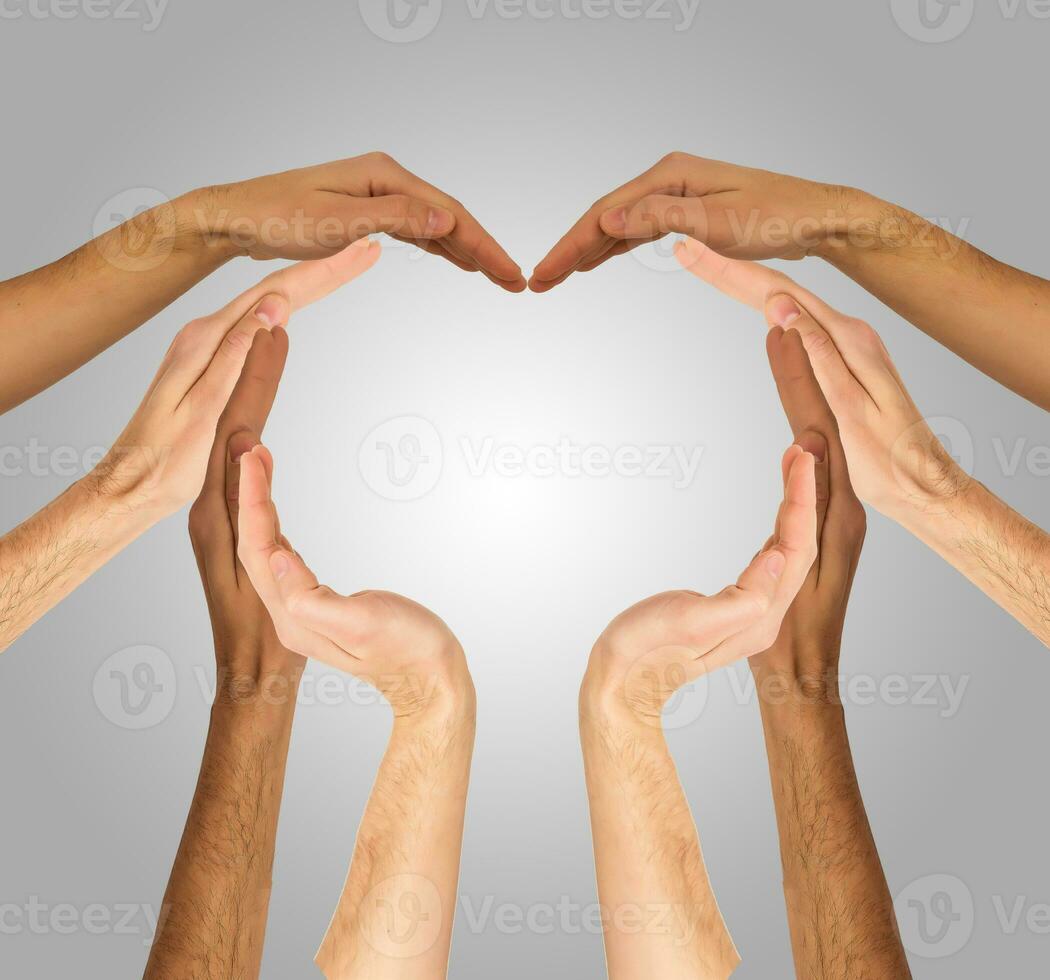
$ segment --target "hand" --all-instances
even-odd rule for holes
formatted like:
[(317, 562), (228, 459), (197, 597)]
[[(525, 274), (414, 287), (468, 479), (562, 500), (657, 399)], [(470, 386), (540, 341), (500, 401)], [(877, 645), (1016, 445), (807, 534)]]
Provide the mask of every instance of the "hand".
[(257, 259), (285, 258), (304, 259), (327, 257), (369, 234), (383, 232), (446, 259), (467, 272), (480, 271), (498, 285), (515, 293), (526, 289), (520, 268), (458, 201), (413, 175), (385, 153), (370, 153), (358, 157), (208, 189), (192, 196), (193, 221), (208, 240), (230, 242), (235, 249)]
[(679, 688), (705, 674), (768, 649), (776, 641), (784, 617), (806, 579), (816, 557), (817, 506), (814, 457), (795, 444), (783, 456), (784, 499), (779, 511), (774, 536), (734, 585), (711, 597), (684, 590), (662, 594), (641, 602), (616, 618), (599, 638), (593, 650), (581, 694), (581, 714), (601, 714), (628, 709), (649, 723), (658, 725), (664, 705)]
[(305, 666), (305, 659), (281, 645), (267, 610), (259, 598), (237, 556), (239, 457), (254, 447), (271, 411), (288, 353), (288, 334), (282, 329), (258, 330), (233, 393), (219, 420), (203, 488), (190, 512), (189, 528), (212, 624), (217, 662), (217, 701), (232, 704), (252, 703), (260, 699), (269, 705), (294, 705), (294, 692)]
[(775, 258), (801, 259), (847, 228), (854, 191), (760, 170), (756, 170), (676, 152), (668, 155), (647, 172), (598, 200), (536, 267), (528, 286), (536, 292), (546, 292), (574, 273), (594, 270), (608, 259), (675, 232), (702, 240), (720, 254), (755, 259)]
[(898, 515), (902, 508), (932, 509), (961, 492), (970, 479), (948, 454), (911, 399), (880, 337), (866, 322), (839, 313), (786, 276), (758, 264), (720, 257), (698, 242), (685, 241), (675, 251), (680, 262), (693, 274), (733, 297), (765, 313), (771, 326), (790, 327), (799, 332), (821, 389), (837, 419), (853, 485), (859, 497), (890, 517)]
[(165, 517), (193, 499), (201, 489), (218, 419), (235, 387), (256, 332), (286, 324), (291, 312), (318, 300), (373, 267), (381, 252), (377, 243), (362, 243), (346, 249), (331, 259), (301, 263), (276, 272), (213, 315), (190, 323), (177, 335), (143, 401), (120, 438), (89, 478), (99, 494), (118, 497), (134, 508), (145, 508)]
[(277, 512), (271, 498), (273, 460), (267, 449), (259, 444), (241, 457), (238, 555), (253, 584), (269, 612), (282, 645), (356, 676), (376, 687), (390, 703), (398, 719), (429, 714), (435, 710), (450, 709), (454, 713), (473, 714), (474, 690), (461, 646), (446, 624), (423, 606), (392, 593), (368, 591), (349, 596), (339, 595), (319, 582), (281, 533)]
[[(811, 367), (799, 332), (774, 326), (767, 337), (767, 352), (782, 404), (798, 445), (815, 456), (818, 558), (785, 618), (776, 644), (749, 660), (761, 696), (773, 698), (794, 694), (837, 702), (839, 653), (848, 600), (866, 532), (866, 514), (853, 489), (836, 419), (825, 399)], [(771, 684), (783, 685), (783, 690), (772, 691)]]

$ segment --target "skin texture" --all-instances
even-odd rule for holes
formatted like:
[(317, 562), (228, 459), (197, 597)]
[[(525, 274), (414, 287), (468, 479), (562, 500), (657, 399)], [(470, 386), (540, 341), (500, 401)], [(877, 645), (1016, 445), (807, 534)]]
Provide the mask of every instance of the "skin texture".
[(780, 839), (785, 891), (797, 977), (809, 980), (885, 980), (911, 977), (897, 927), (893, 904), (860, 793), (839, 696), (839, 660), (846, 608), (865, 537), (866, 514), (854, 491), (836, 421), (812, 370), (799, 332), (774, 326), (767, 338), (769, 360), (784, 409), (798, 443), (815, 453), (819, 556), (786, 617), (774, 646), (749, 660), (759, 697)]
[(287, 354), (288, 336), (281, 328), (257, 331), (240, 379), (219, 422), (202, 491), (190, 513), (190, 532), (212, 624), (216, 657), (216, 694), (198, 782), (163, 902), (164, 912), (145, 972), (145, 978), (213, 978), (217, 980), (251, 980), (259, 974), (270, 894), (275, 840), (297, 689), (305, 661), (280, 643), (269, 616), (236, 556), (239, 469), (238, 456), (256, 443), (272, 407)]
[(934, 435), (910, 397), (882, 341), (868, 323), (842, 315), (784, 275), (755, 263), (722, 258), (700, 243), (686, 241), (677, 248), (678, 259), (691, 272), (731, 296), (766, 313), (773, 325), (790, 325), (800, 333), (821, 388), (837, 420), (857, 495), (924, 541), (1042, 641), (1050, 646), (1050, 536), (1020, 515), (959, 467)]
[(465, 809), (475, 729), (475, 693), (462, 649), (447, 625), (419, 604), (389, 593), (366, 592), (344, 597), (321, 585), (282, 535), (271, 493), (273, 461), (266, 449), (260, 445), (241, 458), (239, 555), (270, 614), (281, 642), (289, 648), (367, 680), (385, 696), (394, 711), (393, 731), (359, 830), (346, 885), (315, 962), (327, 977), (412, 980), (444, 977), (447, 972), (457, 888)]
[(367, 271), (379, 257), (379, 246), (374, 243), (355, 244), (333, 258), (296, 264), (270, 276), (213, 315), (190, 323), (177, 335), (136, 413), (101, 463), (66, 492), (0, 540), (0, 650), (6, 649), (20, 634), (147, 529), (191, 501), (201, 491), (218, 419), (236, 385), (256, 331), (284, 325), (293, 311), (319, 299)]
[(1050, 281), (1007, 266), (915, 214), (861, 191), (672, 152), (647, 172), (598, 200), (537, 266), (529, 284), (534, 291), (545, 292), (575, 273), (594, 270), (608, 259), (671, 233), (685, 233), (726, 257), (742, 259), (801, 259), (810, 255), (824, 258), (926, 333), (999, 382), (1047, 410), (1050, 403)]
[(767, 649), (774, 642), (784, 616), (809, 573), (815, 557), (817, 507), (814, 457), (795, 445), (784, 456), (785, 495), (773, 537), (735, 584), (710, 598), (686, 591), (658, 595), (629, 609), (610, 624), (593, 649), (580, 694), (580, 722), (600, 898), (605, 914), (605, 942), (609, 976), (614, 980), (719, 978), (730, 976), (740, 960), (720, 914), (704, 864), (697, 831), (663, 735), (660, 713), (676, 690), (705, 673)]
[(479, 271), (511, 293), (526, 289), (520, 268), (458, 201), (412, 174), (385, 153), (370, 153), (358, 157), (245, 181), (196, 190), (138, 215), (59, 260), (0, 285), (0, 412), (6, 411), (52, 385), (149, 320), (194, 285), (235, 257), (310, 259), (330, 258), (370, 234), (383, 232), (442, 257), (468, 272)]

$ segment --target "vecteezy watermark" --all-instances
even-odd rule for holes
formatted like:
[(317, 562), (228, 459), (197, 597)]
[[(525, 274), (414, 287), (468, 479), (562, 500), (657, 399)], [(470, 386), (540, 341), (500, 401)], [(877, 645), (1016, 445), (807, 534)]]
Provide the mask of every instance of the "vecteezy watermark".
[[(932, 44), (943, 43), (957, 39), (967, 31), (974, 19), (977, 7), (976, 0), (891, 0), (891, 9), (894, 20), (903, 32), (915, 40)], [(1050, 19), (1050, 0), (996, 0), (996, 3), (981, 4), (982, 16), (996, 9), (1004, 21), (1013, 22), (1025, 15), (1028, 19), (1045, 21)]]
[(979, 904), (971, 888), (957, 876), (943, 873), (924, 876), (908, 884), (896, 897), (894, 906), (905, 948), (914, 955), (928, 959), (948, 958), (961, 951), (969, 942), (974, 932), (980, 909), (982, 920), (989, 922), (985, 901), (986, 897), (996, 926), (1006, 938), (1028, 933), (1035, 936), (1050, 936), (1050, 903), (1034, 901), (1025, 894), (979, 896)]
[(964, 948), (972, 936), (975, 920), (975, 911), (973, 895), (967, 885), (959, 878), (946, 874), (932, 874), (913, 881), (897, 895), (894, 905), (904, 947), (914, 955), (931, 959), (952, 956)]
[(371, 947), (382, 956), (398, 960), (415, 958), (428, 952), (437, 941), (442, 931), (444, 918), (440, 893), (434, 883), (424, 876), (413, 874), (399, 874), (382, 881), (371, 890), (359, 904), (356, 918), (359, 931)]
[[(564, 436), (552, 443), (517, 444), (488, 436), (479, 438), (464, 436), (455, 442), (467, 478), (521, 479), (642, 478), (666, 480), (678, 491), (694, 485), (705, 448), (666, 444), (611, 446), (579, 443)], [(433, 491), (447, 468), (442, 437), (432, 423), (417, 416), (402, 416), (383, 423), (366, 436), (359, 450), (359, 469), (366, 484), (381, 497), (395, 501), (414, 501)]]
[[(813, 215), (792, 219), (752, 209), (746, 212), (731, 210), (719, 215), (719, 222), (728, 232), (725, 250), (750, 251), (785, 256), (809, 254), (824, 244), (838, 248), (890, 251), (907, 247), (944, 259), (954, 258), (963, 247), (972, 219), (937, 216), (914, 217), (903, 213), (888, 213), (877, 218), (851, 217), (828, 208), (822, 216)], [(702, 242), (709, 238), (708, 216), (702, 199), (695, 199), (657, 214), (633, 214), (630, 221), (637, 230), (631, 233), (638, 241), (652, 240), (631, 249), (629, 254), (646, 268), (659, 272), (681, 272), (682, 267), (673, 250), (680, 235), (666, 229), (685, 232)]]
[[(691, 29), (699, 10), (702, 0), (466, 0), (465, 8), (469, 18), (476, 21), (489, 17), (509, 21), (525, 19), (540, 21), (560, 20), (567, 21), (618, 19), (629, 21), (643, 20), (670, 24), (675, 33)], [(443, 13), (443, 0), (357, 0), (364, 23), (375, 36), (393, 43), (411, 43), (426, 38), (437, 28)]]
[(81, 477), (96, 467), (106, 454), (106, 447), (96, 446), (81, 449), (67, 445), (52, 447), (44, 445), (35, 437), (31, 437), (22, 445), (12, 445), (0, 446), (0, 477), (11, 478), (28, 476), (37, 478), (55, 476), (69, 479)]
[(393, 501), (407, 501), (419, 499), (433, 490), (441, 478), (444, 457), (442, 440), (436, 428), (428, 420), (415, 416), (404, 416), (387, 421), (376, 428), (362, 442), (358, 455), (359, 469), (367, 485), (380, 496)]
[(155, 188), (139, 187), (123, 191), (108, 199), (96, 212), (92, 228), (95, 244), (106, 262), (124, 271), (149, 271), (162, 265), (174, 251), (178, 230), (178, 220), (175, 206), (167, 196)]
[(102, 715), (114, 725), (127, 730), (143, 730), (157, 726), (167, 718), (174, 706), (177, 692), (176, 669), (171, 659), (162, 649), (147, 645), (135, 645), (120, 650), (111, 655), (98, 667), (93, 682), (93, 695), (95, 703)]
[(82, 18), (90, 20), (141, 21), (143, 33), (151, 33), (160, 27), (169, 0), (0, 0), (0, 19), (15, 20), (21, 19), (66, 21)]
[(66, 902), (51, 904), (41, 901), (39, 896), (33, 895), (26, 902), (12, 903), (0, 903), (0, 935), (11, 936), (30, 934), (34, 936), (86, 934), (96, 936), (107, 935), (142, 936), (144, 945), (150, 945), (156, 933), (159, 919), (155, 906), (141, 903), (91, 903), (81, 906)]
[(699, 919), (696, 908), (676, 903), (626, 903), (612, 907), (594, 903), (581, 903), (566, 895), (560, 896), (556, 902), (535, 902), (527, 905), (497, 900), (495, 895), (486, 895), (477, 901), (473, 896), (461, 895), (459, 903), (463, 921), (471, 934), (480, 935), (491, 930), (503, 935), (550, 935), (558, 933), (569, 936), (588, 935), (600, 936), (605, 933), (615, 932), (625, 935), (656, 935), (669, 937), (674, 946), (683, 947), (689, 944), (695, 936), (695, 924)]
[(716, 673), (714, 680), (707, 675), (691, 678), (681, 658), (664, 657), (662, 662), (640, 662), (628, 672), (624, 685), (625, 698), (642, 720), (669, 731), (685, 728), (701, 719), (710, 699), (710, 687), (713, 682), (727, 685), (731, 703), (740, 708), (760, 702), (776, 706), (788, 704), (815, 705), (834, 703), (850, 708), (901, 707), (933, 711), (941, 719), (952, 720), (962, 709), (971, 679), (971, 675), (919, 674), (832, 674), (796, 677), (790, 681), (779, 675), (771, 674), (758, 680), (746, 664)]

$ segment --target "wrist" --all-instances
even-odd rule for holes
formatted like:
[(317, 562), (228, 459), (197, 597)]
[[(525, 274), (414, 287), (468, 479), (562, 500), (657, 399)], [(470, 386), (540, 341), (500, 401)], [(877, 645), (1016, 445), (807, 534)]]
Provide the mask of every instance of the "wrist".
[(439, 659), (425, 670), (415, 671), (371, 681), (390, 703), (395, 717), (395, 724), (404, 727), (437, 725), (442, 726), (473, 727), (476, 719), (476, 692), (462, 650), (456, 649), (447, 658)]
[[(264, 645), (222, 657), (216, 673), (215, 708), (275, 715), (294, 713), (305, 664), (297, 656), (294, 663), (273, 669), (257, 666), (280, 657), (293, 657), (275, 642), (275, 647), (271, 650)], [(245, 668), (237, 667), (239, 663), (252, 664)]]
[(183, 502), (169, 497), (165, 490), (162, 478), (164, 452), (157, 453), (145, 447), (134, 448), (118, 445), (111, 448), (104, 458), (79, 482), (82, 492), (96, 500), (100, 506), (128, 517), (133, 517), (145, 526), (151, 526), (178, 510)]
[(580, 688), (578, 706), (580, 727), (585, 736), (590, 729), (603, 730), (613, 728), (623, 731), (631, 731), (663, 738), (662, 703), (655, 697), (628, 696), (626, 679), (616, 677), (591, 662)]
[(810, 254), (838, 267), (850, 264), (856, 253), (899, 249), (913, 240), (915, 216), (859, 189), (846, 186), (823, 185), (829, 201), (823, 236), (815, 248), (810, 250)]
[(903, 437), (897, 442), (905, 447), (903, 452), (895, 451), (891, 454), (892, 479), (889, 490), (882, 500), (871, 502), (879, 511), (907, 528), (927, 522), (930, 517), (944, 516), (965, 502), (974, 492), (978, 484), (949, 454), (923, 421), (914, 428), (921, 429), (920, 437), (914, 440)]
[(235, 258), (247, 255), (247, 249), (239, 244), (233, 230), (239, 217), (232, 209), (232, 203), (238, 196), (238, 184), (208, 186), (197, 189), (177, 199), (175, 203), (179, 217), (179, 226), (189, 247), (208, 255), (221, 264)]
[(829, 663), (826, 653), (821, 647), (808, 653), (792, 650), (788, 657), (774, 659), (779, 651), (775, 648), (750, 662), (757, 698), (762, 709), (778, 710), (827, 709), (841, 706), (840, 686), (837, 651), (833, 663)]

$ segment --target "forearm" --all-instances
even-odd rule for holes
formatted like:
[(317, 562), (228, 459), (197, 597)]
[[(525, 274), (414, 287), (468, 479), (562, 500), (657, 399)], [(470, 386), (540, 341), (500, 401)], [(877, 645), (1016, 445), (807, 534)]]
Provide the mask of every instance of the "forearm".
[(602, 906), (608, 971), (611, 980), (645, 980), (654, 976), (666, 980), (729, 977), (740, 961), (720, 912), (707, 875), (696, 827), (661, 729), (625, 713), (586, 707), (581, 711), (581, 731), (600, 901)]
[[(809, 980), (881, 980), (911, 977), (897, 927), (892, 901), (858, 786), (841, 705), (826, 693), (825, 678), (816, 678), (810, 687), (795, 679), (784, 686), (785, 696), (762, 701), (762, 717), (780, 840), (785, 892), (797, 976)], [(760, 678), (755, 678), (763, 691), (771, 688)]]
[(5, 650), (28, 628), (160, 518), (147, 506), (133, 505), (122, 497), (109, 495), (96, 475), (90, 475), (76, 483), (42, 510), (0, 539), (0, 651)]
[(219, 980), (249, 980), (259, 975), (271, 885), (273, 857), (295, 700), (294, 696), (272, 705), (257, 698), (243, 704), (218, 703), (214, 706), (197, 787), (165, 896), (158, 931), (144, 976), (150, 980), (191, 977)]
[(348, 877), (334, 916), (315, 960), (326, 977), (413, 980), (430, 980), (446, 977), (456, 901), (465, 809), (474, 739), (474, 713), (472, 704), (466, 708), (433, 716), (398, 718), (359, 830)]
[(850, 192), (848, 232), (826, 240), (816, 252), (916, 326), (986, 374), (1045, 409), (1050, 409), (1050, 282), (997, 261), (952, 234), (906, 210), (860, 192)]
[(208, 191), (196, 191), (137, 216), (51, 264), (0, 284), (0, 411), (5, 412), (62, 379), (145, 322), (237, 254), (227, 236), (210, 236), (203, 231), (202, 216), (208, 208)]
[(1020, 515), (976, 480), (960, 481), (958, 493), (926, 500), (910, 498), (892, 509), (889, 515), (935, 551), (1021, 623), (1046, 645), (1050, 646), (1050, 535)]

